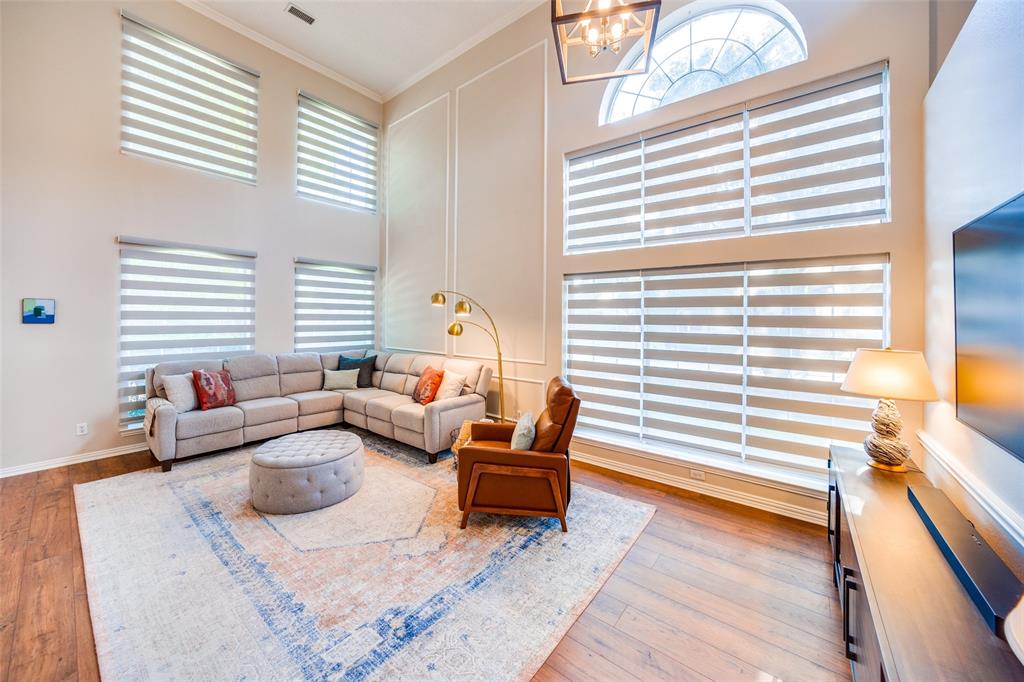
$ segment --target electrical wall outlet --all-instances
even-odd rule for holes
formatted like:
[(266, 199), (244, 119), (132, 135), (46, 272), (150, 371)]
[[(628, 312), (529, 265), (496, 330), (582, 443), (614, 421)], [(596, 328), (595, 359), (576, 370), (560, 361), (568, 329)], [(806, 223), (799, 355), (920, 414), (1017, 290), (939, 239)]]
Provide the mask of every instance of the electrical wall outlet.
[(690, 469), (690, 477), (695, 480), (704, 481), (706, 477), (704, 471), (694, 469)]
[(78, 423), (76, 426), (75, 432), (77, 436), (82, 436), (88, 434), (88, 423)]

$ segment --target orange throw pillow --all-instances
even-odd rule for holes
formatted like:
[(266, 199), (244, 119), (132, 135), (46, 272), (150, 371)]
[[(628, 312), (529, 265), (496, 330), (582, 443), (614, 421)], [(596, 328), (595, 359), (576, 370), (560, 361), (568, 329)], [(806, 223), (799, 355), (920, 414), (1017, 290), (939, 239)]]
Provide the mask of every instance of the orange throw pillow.
[(426, 405), (433, 401), (443, 378), (444, 371), (440, 370), (436, 370), (429, 366), (423, 373), (416, 386), (412, 396), (414, 400), (424, 405)]

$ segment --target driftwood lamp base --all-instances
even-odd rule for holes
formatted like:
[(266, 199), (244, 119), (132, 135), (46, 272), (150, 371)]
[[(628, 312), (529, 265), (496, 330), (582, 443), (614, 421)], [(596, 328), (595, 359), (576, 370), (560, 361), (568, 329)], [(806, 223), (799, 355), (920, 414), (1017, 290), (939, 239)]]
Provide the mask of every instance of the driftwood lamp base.
[(897, 472), (907, 472), (905, 462), (911, 455), (910, 446), (900, 438), (902, 427), (902, 420), (893, 400), (881, 399), (872, 414), (872, 433), (864, 439), (864, 448), (870, 458), (869, 465), (883, 470)]

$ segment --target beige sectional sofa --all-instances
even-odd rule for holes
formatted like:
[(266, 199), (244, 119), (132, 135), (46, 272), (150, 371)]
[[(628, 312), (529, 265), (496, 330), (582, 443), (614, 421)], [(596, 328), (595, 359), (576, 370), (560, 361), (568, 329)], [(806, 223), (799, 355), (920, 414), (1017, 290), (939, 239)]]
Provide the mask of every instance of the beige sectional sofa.
[[(340, 391), (322, 391), (324, 369), (338, 369), (339, 353), (251, 354), (223, 360), (178, 361), (158, 364), (146, 372), (147, 408), (145, 431), (148, 446), (167, 472), (175, 460), (286, 434), (346, 422), (427, 451), (431, 463), (451, 444), (451, 432), (467, 420), (477, 420), (485, 417), (485, 398), (491, 378), (491, 369), (478, 362), (432, 355), (367, 351), (344, 352), (343, 356), (353, 358), (376, 355), (371, 387)], [(236, 393), (236, 405), (178, 413), (165, 396), (163, 376), (189, 373), (192, 369), (229, 370)], [(460, 396), (423, 405), (413, 401), (411, 394), (426, 367), (448, 370), (468, 377)]]

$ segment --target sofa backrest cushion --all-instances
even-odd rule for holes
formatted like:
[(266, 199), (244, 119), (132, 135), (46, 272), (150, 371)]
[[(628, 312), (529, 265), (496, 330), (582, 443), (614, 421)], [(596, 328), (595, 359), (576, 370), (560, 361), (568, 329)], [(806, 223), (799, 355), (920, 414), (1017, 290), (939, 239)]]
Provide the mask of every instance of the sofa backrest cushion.
[(376, 356), (375, 365), (372, 377), (372, 383), (375, 388), (380, 388), (384, 369), (388, 360), (392, 354), (391, 352), (383, 351), (379, 352), (369, 351), (367, 353)]
[(325, 353), (320, 354), (321, 363), (323, 369), (332, 370), (338, 370), (339, 357), (359, 359), (367, 356), (367, 350), (354, 350), (348, 351)]
[(276, 357), (266, 354), (252, 354), (239, 356), (227, 359), (224, 363), (224, 368), (229, 370), (235, 389), (238, 402), (260, 398), (281, 396), (281, 394)]
[(292, 353), (288, 354), (278, 354), (276, 358), (280, 380), (280, 391), (283, 396), (302, 392), (321, 390), (323, 386), (323, 369), (321, 362), (320, 355), (316, 353)]
[(491, 370), (478, 361), (454, 358), (447, 358), (444, 363), (443, 369), (457, 373), (466, 377), (466, 384), (462, 392), (464, 396), (475, 392), (486, 397), (490, 382)]
[[(409, 353), (392, 353), (385, 364), (381, 378), (379, 389), (411, 395), (411, 391), (407, 393), (405, 389), (410, 376), (410, 370), (413, 362), (417, 356)], [(412, 379), (414, 389), (417, 378)]]
[(225, 363), (221, 360), (182, 360), (180, 361), (171, 361), (158, 364), (146, 370), (146, 392), (147, 398), (157, 397), (168, 398), (163, 384), (163, 377), (169, 375), (191, 374), (193, 369), (199, 369), (214, 372), (222, 370)]

